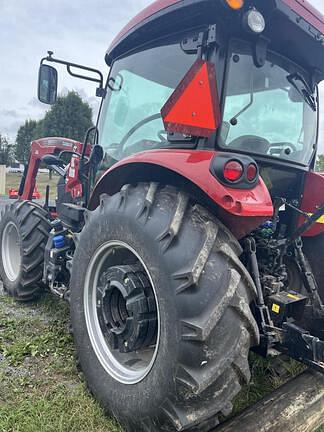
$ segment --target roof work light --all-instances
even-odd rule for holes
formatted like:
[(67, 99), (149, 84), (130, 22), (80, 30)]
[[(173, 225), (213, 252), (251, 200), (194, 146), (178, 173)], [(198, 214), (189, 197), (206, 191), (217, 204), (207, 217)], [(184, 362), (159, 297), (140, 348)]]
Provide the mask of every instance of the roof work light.
[(266, 25), (265, 19), (262, 14), (261, 12), (254, 8), (253, 8), (246, 12), (244, 16), (243, 21), (246, 28), (248, 30), (253, 33), (257, 34), (261, 34), (265, 29)]

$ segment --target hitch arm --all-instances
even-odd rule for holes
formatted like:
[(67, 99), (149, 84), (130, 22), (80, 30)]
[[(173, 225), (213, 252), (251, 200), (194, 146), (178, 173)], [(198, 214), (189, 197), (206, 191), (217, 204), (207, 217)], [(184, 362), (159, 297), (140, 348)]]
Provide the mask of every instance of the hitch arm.
[(322, 373), (324, 373), (324, 341), (321, 341), (318, 337), (313, 336), (307, 331), (291, 323), (287, 322), (283, 324), (283, 338), (282, 347), (287, 350), (289, 355), (297, 360), (302, 362)]
[(293, 233), (291, 237), (288, 237), (286, 242), (286, 246), (288, 246), (292, 244), (298, 239), (321, 218), (324, 214), (324, 203), (322, 203), (312, 216), (308, 216), (308, 217), (306, 221)]

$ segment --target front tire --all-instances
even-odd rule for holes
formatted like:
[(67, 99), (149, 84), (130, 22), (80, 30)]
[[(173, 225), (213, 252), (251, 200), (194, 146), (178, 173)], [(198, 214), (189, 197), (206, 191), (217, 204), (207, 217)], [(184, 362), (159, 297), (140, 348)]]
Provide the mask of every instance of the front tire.
[[(153, 183), (125, 187), (113, 197), (103, 196), (99, 206), (93, 213), (89, 212), (86, 225), (81, 234), (74, 258), (71, 282), (71, 318), (78, 357), (90, 389), (106, 410), (116, 416), (127, 431), (206, 431), (217, 425), (221, 414), (226, 415), (231, 412), (233, 399), (250, 377), (248, 358), (249, 348), (259, 342), (258, 328), (249, 307), (256, 295), (253, 281), (237, 256), (242, 252), (238, 242), (220, 222), (203, 208), (192, 202), (186, 194), (171, 187), (161, 187)], [(140, 279), (150, 282), (150, 287), (137, 291), (144, 309), (143, 320), (149, 317), (156, 322), (156, 335), (147, 346), (133, 348), (142, 361), (150, 348), (151, 352), (144, 371), (133, 380), (121, 379), (114, 369), (115, 360), (131, 370), (137, 369), (136, 360), (123, 356), (123, 349), (114, 337), (124, 331), (123, 324), (118, 324), (112, 341), (111, 334), (105, 330), (105, 324), (111, 330), (121, 316), (135, 320), (130, 310), (125, 314), (128, 304), (120, 300), (117, 294), (108, 306), (119, 304), (119, 313), (102, 312), (103, 279), (110, 297), (112, 284), (123, 292), (127, 284), (117, 275), (126, 271), (130, 266), (132, 278), (138, 270), (141, 274)], [(114, 245), (120, 245), (115, 251), (107, 251)], [(152, 306), (152, 291), (156, 308)], [(116, 319), (111, 323), (112, 314)], [(149, 315), (145, 315), (150, 306)]]
[(17, 201), (6, 208), (1, 218), (0, 225), (0, 276), (3, 282), (4, 288), (7, 293), (19, 301), (25, 302), (33, 300), (38, 297), (43, 288), (42, 281), (44, 262), (44, 253), (46, 244), (51, 227), (47, 211), (37, 204), (31, 201)]

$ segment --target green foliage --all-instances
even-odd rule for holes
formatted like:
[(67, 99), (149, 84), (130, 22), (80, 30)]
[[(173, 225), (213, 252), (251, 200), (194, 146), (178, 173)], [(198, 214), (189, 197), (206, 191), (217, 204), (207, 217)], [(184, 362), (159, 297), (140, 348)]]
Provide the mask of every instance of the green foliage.
[(26, 120), (24, 124), (19, 129), (17, 134), (15, 152), (15, 156), (18, 161), (24, 164), (28, 162), (31, 142), (35, 139), (35, 133), (37, 122), (33, 120)]
[(320, 155), (319, 154), (317, 161), (316, 167), (316, 171), (324, 173), (324, 154)]
[(232, 415), (236, 414), (256, 403), (261, 399), (282, 385), (290, 379), (298, 375), (305, 370), (305, 366), (302, 364), (288, 358), (267, 358), (265, 359), (253, 353), (250, 354), (251, 381), (248, 385), (244, 386), (234, 402), (234, 411)]
[(43, 120), (39, 120), (38, 122), (37, 120), (36, 126), (34, 132), (34, 139), (37, 139), (47, 137), (44, 135), (43, 126)]
[(92, 119), (92, 110), (88, 103), (82, 101), (81, 97), (75, 92), (69, 92), (66, 96), (58, 98), (57, 102), (53, 106), (46, 114), (42, 122), (41, 128), (43, 136), (58, 136), (73, 139), (79, 141), (83, 141), (87, 129), (93, 126)]
[(92, 119), (92, 110), (88, 103), (84, 102), (76, 92), (69, 92), (65, 97), (59, 97), (57, 101), (45, 115), (44, 119), (38, 121), (32, 120), (26, 120), (25, 124), (20, 127), (17, 134), (15, 152), (15, 156), (17, 160), (24, 164), (28, 162), (31, 140), (47, 137), (59, 137), (70, 138), (79, 141), (83, 141), (86, 131), (93, 126)]
[(8, 166), (9, 165), (14, 161), (13, 147), (10, 143), (9, 145), (8, 139), (0, 134), (0, 165), (4, 165)]

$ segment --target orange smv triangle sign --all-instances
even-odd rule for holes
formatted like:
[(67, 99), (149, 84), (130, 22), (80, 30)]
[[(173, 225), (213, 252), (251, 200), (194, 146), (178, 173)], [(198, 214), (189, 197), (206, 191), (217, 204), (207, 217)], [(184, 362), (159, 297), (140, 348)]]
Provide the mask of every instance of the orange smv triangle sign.
[(202, 137), (209, 137), (216, 131), (220, 124), (220, 109), (217, 88), (215, 68), (213, 64), (209, 62), (201, 60), (197, 60), (186, 75), (164, 106), (161, 111), (165, 127), (168, 132), (173, 132)]

